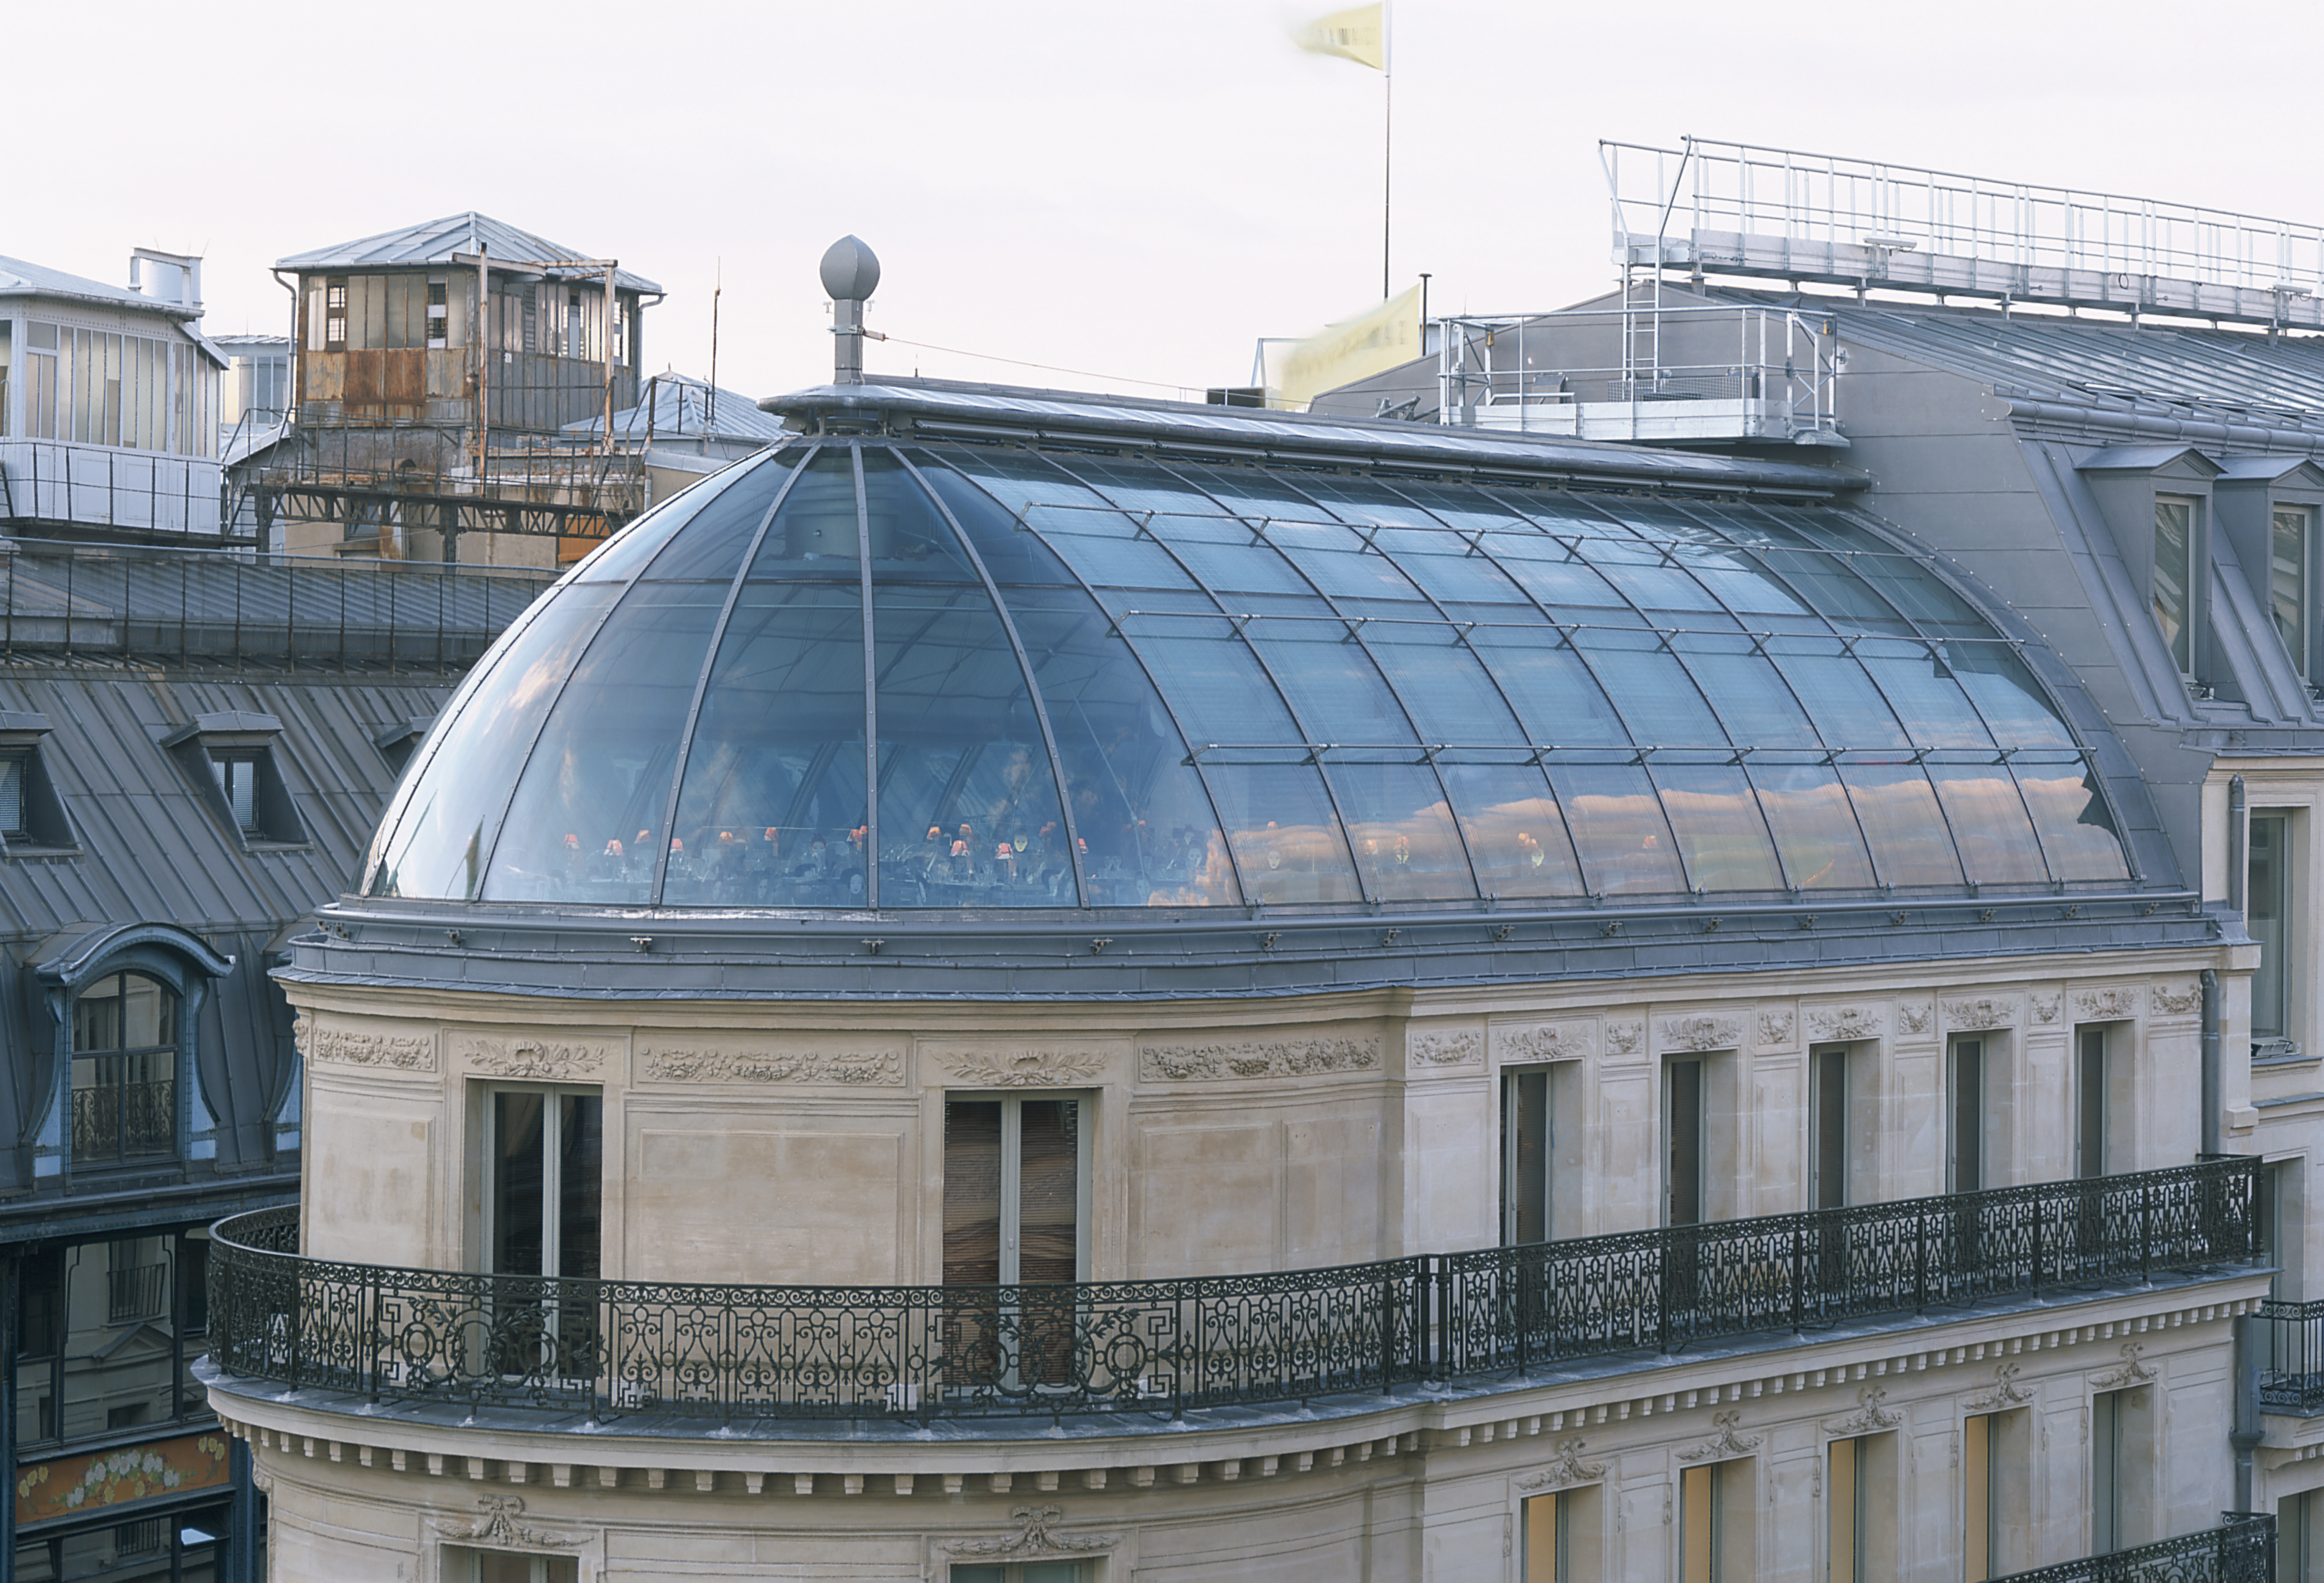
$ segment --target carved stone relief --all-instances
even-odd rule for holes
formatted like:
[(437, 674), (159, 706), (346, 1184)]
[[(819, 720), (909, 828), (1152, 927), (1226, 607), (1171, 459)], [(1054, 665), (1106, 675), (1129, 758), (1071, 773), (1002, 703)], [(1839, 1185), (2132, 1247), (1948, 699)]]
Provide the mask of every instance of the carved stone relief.
[(1641, 1022), (1628, 1021), (1607, 1024), (1606, 1036), (1609, 1048), (1616, 1054), (1628, 1055), (1637, 1054), (1639, 1050), (1644, 1037), (1644, 1026)]
[(1594, 1025), (1579, 1023), (1495, 1027), (1490, 1035), (1496, 1059), (1503, 1064), (1519, 1064), (1588, 1057), (1594, 1052)]
[(294, 1045), (303, 1058), (310, 1063), (388, 1068), (398, 1071), (432, 1072), (438, 1069), (437, 1039), (432, 1034), (393, 1035), (319, 1026), (307, 1013), (300, 1012), (293, 1022)]
[(456, 1044), (456, 1054), (475, 1072), (505, 1078), (549, 1081), (567, 1081), (600, 1076), (607, 1067), (612, 1046), (601, 1043), (529, 1036), (493, 1038), (468, 1036)]
[(521, 1522), (526, 1507), (522, 1497), (491, 1494), (479, 1496), (476, 1503), (484, 1514), (471, 1523), (454, 1519), (437, 1518), (431, 1524), (445, 1539), (477, 1542), (499, 1547), (556, 1550), (569, 1549), (586, 1542), (587, 1535), (548, 1531)]
[(1336, 1037), (1317, 1039), (1147, 1046), (1140, 1053), (1140, 1075), (1148, 1081), (1220, 1080), (1304, 1075), (1376, 1070), (1380, 1064), (1379, 1042), (1373, 1038)]
[(2155, 1378), (2155, 1371), (2143, 1362), (2144, 1343), (2126, 1343), (2121, 1348), (2122, 1362), (2114, 1368), (2091, 1376), (2089, 1383), (2093, 1389), (2099, 1391), (2117, 1390), (2146, 1383)]
[(1017, 1558), (1094, 1554), (1118, 1548), (1122, 1539), (1120, 1534), (1067, 1534), (1056, 1531), (1064, 1514), (1057, 1505), (1031, 1505), (1013, 1506), (1010, 1515), (1019, 1531), (1006, 1537), (946, 1542), (938, 1547), (949, 1555)]
[(1418, 1064), (1443, 1066), (1477, 1064), (1482, 1060), (1484, 1047), (1484, 1038), (1479, 1032), (1463, 1030), (1459, 1032), (1407, 1035), (1406, 1054)]
[(1660, 1040), (1664, 1048), (1687, 1052), (1705, 1052), (1739, 1048), (1742, 1035), (1742, 1020), (1736, 1017), (1695, 1016), (1664, 1019)]
[(2053, 994), (2046, 997), (2037, 995), (2031, 998), (2029, 1004), (2033, 1020), (2038, 1023), (2050, 1024), (2056, 1022), (2061, 1013), (2062, 995)]
[(1857, 1006), (1810, 1008), (1804, 1016), (1812, 1037), (1820, 1042), (1853, 1042), (1877, 1038), (1883, 1031), (1883, 1020), (1879, 1008)]
[(2135, 991), (2127, 988), (2113, 988), (2107, 989), (2081, 991), (2073, 998), (2080, 1020), (2098, 1022), (2128, 1020), (2135, 1015), (2136, 1003)]
[(1084, 1085), (1102, 1077), (1108, 1061), (1105, 1051), (1087, 1048), (1045, 1046), (998, 1050), (945, 1051), (940, 1058), (956, 1081), (966, 1084), (987, 1087), (1049, 1087)]
[(2200, 1004), (2200, 983), (2181, 987), (2158, 984), (2152, 988), (2152, 1000), (2156, 1010), (2166, 1015), (2186, 1015), (2194, 1012)]
[(1515, 1488), (1522, 1494), (1590, 1483), (1601, 1478), (1606, 1471), (1606, 1464), (1587, 1462), (1582, 1459), (1587, 1443), (1579, 1437), (1558, 1442), (1550, 1462), (1543, 1468), (1515, 1479)]
[(1932, 1003), (1925, 1002), (1901, 1004), (1898, 1008), (1899, 1024), (1904, 1032), (1914, 1034), (1926, 1033), (1930, 1028), (1933, 1009)]
[(1740, 1409), (1729, 1409), (1714, 1414), (1712, 1422), (1717, 1432), (1706, 1442), (1677, 1452), (1680, 1461), (1692, 1462), (1749, 1455), (1766, 1438), (1761, 1435), (1744, 1435), (1739, 1432)]
[(2033, 1398), (2033, 1392), (2017, 1382), (2023, 1367), (2015, 1363), (2003, 1363), (1997, 1367), (1995, 1384), (1968, 1397), (1963, 1404), (1965, 1411), (1971, 1414), (2002, 1411), (2029, 1403)]
[(904, 1059), (900, 1051), (827, 1051), (787, 1049), (749, 1045), (654, 1045), (641, 1046), (640, 1073), (645, 1080), (682, 1082), (789, 1083), (829, 1083), (852, 1086), (899, 1086), (904, 1081)]
[(1764, 1048), (1788, 1048), (1793, 1042), (1795, 1026), (1794, 1013), (1788, 1008), (1770, 1008), (1759, 1009), (1757, 1020), (1757, 1045)]
[(2006, 1028), (2015, 1026), (2017, 1017), (2017, 1005), (2014, 999), (1980, 998), (1973, 999), (1948, 1000), (1942, 1005), (1946, 1026), (1954, 1031), (1975, 1031)]
[(1887, 1393), (1885, 1387), (1868, 1385), (1858, 1390), (1858, 1406), (1857, 1412), (1840, 1418), (1825, 1421), (1822, 1426), (1826, 1433), (1836, 1438), (1850, 1437), (1894, 1428), (1904, 1420), (1901, 1413), (1882, 1406)]

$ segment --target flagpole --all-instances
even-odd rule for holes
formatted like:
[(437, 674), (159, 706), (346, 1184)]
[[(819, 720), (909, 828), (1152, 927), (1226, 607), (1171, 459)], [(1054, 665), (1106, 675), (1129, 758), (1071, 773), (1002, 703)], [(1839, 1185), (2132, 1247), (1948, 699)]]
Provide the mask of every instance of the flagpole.
[(1393, 52), (1392, 0), (1382, 0), (1383, 64), (1383, 301), (1390, 298), (1390, 242), (1392, 235), (1392, 78)]

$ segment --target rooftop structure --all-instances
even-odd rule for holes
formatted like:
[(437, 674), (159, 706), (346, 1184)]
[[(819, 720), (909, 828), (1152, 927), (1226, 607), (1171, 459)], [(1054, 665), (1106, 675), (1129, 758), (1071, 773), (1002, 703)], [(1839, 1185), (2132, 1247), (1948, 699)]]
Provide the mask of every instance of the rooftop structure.
[[(2307, 1390), (2309, 1316), (2271, 1305), (2288, 1179), (2264, 1173), (2261, 1105), (2301, 1081), (2248, 1059), (2242, 1035), (2270, 954), (2218, 885), (2227, 811), (2190, 792), (2185, 740), (2110, 707), (2119, 681), (2088, 640), (2122, 623), (2115, 604), (1879, 511), (1887, 486), (1810, 460), (1646, 449), (1450, 427), (862, 379), (843, 343), (833, 384), (770, 401), (797, 436), (640, 520), (530, 608), (445, 712), (380, 825), (355, 892), (324, 908), (278, 977), (299, 1010), (310, 1134), (300, 1208), (223, 1223), (211, 1399), (272, 1484), (276, 1566), (296, 1577), (763, 1571), (766, 1563), (982, 1582), (1285, 1577), (1974, 1578), (2115, 1551), (2223, 1583), (2264, 1570), (2273, 1532), (2251, 1510), (2258, 1399), (2235, 1395), (2264, 1315), (2270, 1401)], [(2227, 868), (2292, 838), (2255, 817)]]
[[(474, 212), (280, 260), (295, 282), (295, 353), (287, 430), (236, 462), (233, 512), (270, 546), (394, 557), (568, 562), (646, 505), (642, 459), (605, 439), (603, 421), (637, 402), (642, 344), (639, 313), (660, 289), (643, 277)], [(463, 553), (462, 533), (490, 535)], [(571, 428), (595, 416), (596, 436)]]

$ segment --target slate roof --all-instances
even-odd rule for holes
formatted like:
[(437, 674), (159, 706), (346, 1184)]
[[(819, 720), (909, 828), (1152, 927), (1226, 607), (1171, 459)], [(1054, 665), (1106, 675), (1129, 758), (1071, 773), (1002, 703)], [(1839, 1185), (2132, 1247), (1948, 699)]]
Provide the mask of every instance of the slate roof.
[[(580, 262), (594, 257), (475, 211), (468, 211), (277, 260), (275, 269), (302, 272), (448, 265), (456, 253), (474, 254), (481, 248), (493, 257), (512, 262)], [(616, 276), (622, 287), (644, 293), (661, 293), (659, 284), (624, 269)]]

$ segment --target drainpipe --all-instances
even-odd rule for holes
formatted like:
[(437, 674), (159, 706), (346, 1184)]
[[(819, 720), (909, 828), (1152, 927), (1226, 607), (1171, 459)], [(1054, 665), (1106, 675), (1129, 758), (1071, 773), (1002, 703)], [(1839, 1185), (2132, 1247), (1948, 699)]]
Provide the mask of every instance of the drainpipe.
[(2200, 977), (2201, 997), (2200, 1073), (2201, 1107), (2201, 1157), (2218, 1157), (2221, 1153), (2221, 1016), (2219, 986), (2217, 970), (2204, 969)]
[(2233, 1322), (2235, 1371), (2230, 1439), (2234, 1458), (2234, 1511), (2244, 1514), (2254, 1511), (2255, 1452), (2264, 1438), (2257, 1397), (2258, 1350), (2262, 1339), (2260, 1327), (2269, 1321), (2258, 1314), (2239, 1315)]

